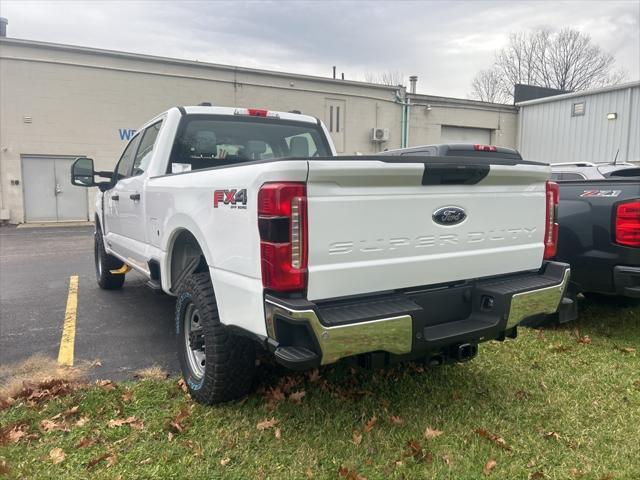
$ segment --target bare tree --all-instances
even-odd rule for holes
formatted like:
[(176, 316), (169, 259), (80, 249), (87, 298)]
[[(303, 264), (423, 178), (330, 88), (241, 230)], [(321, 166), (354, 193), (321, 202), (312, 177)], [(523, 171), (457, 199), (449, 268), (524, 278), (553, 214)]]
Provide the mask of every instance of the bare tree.
[(404, 85), (404, 73), (397, 71), (385, 71), (387, 72), (377, 73), (368, 72), (364, 74), (364, 78), (365, 82), (386, 85), (393, 86)]
[(514, 33), (510, 35), (508, 45), (496, 52), (494, 66), (490, 74), (485, 70), (478, 73), (472, 84), (472, 97), (482, 99), (489, 98), (486, 84), (489, 79), (500, 84), (501, 94), (491, 95), (499, 102), (512, 101), (514, 84), (520, 83), (571, 91), (578, 91), (618, 83), (625, 79), (627, 73), (622, 70), (614, 70), (615, 57), (593, 44), (589, 35), (572, 29), (564, 29), (556, 33), (546, 29), (541, 29), (527, 33)]
[(508, 95), (505, 95), (502, 79), (498, 70), (494, 68), (495, 69), (490, 69), (482, 70), (477, 74), (472, 83), (472, 90), (471, 97), (485, 102), (498, 103), (507, 103), (510, 99)]

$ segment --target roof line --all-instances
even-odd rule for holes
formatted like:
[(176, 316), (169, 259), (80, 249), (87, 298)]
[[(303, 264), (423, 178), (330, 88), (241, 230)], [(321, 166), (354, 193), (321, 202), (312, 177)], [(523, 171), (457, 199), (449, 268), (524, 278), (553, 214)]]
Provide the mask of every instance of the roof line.
[(408, 97), (413, 100), (426, 101), (434, 103), (441, 102), (441, 103), (458, 104), (468, 106), (473, 106), (500, 110), (517, 111), (517, 107), (512, 104), (507, 104), (488, 102), (470, 99), (447, 97), (425, 94), (411, 93), (407, 93)]
[(578, 97), (587, 96), (614, 91), (632, 88), (640, 86), (640, 80), (625, 83), (607, 86), (605, 87), (589, 90), (579, 91), (545, 97), (540, 98), (516, 103), (515, 105), (519, 107), (561, 100)]
[(279, 77), (325, 82), (325, 83), (344, 84), (359, 87), (366, 87), (394, 91), (404, 86), (394, 86), (351, 80), (346, 80), (310, 75), (252, 68), (206, 62), (153, 55), (81, 46), (13, 38), (1, 37), (0, 43), (22, 46), (47, 48), (53, 50), (57, 50), (104, 55), (114, 57), (154, 62), (160, 62), (204, 68), (212, 68), (236, 72), (255, 73)]

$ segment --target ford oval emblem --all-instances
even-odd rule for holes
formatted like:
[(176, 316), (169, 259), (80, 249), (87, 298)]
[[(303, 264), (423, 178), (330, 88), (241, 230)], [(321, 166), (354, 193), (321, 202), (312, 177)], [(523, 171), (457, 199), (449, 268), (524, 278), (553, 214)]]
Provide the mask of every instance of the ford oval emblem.
[(443, 225), (447, 226), (459, 224), (465, 220), (467, 216), (465, 211), (461, 208), (453, 206), (446, 206), (438, 209), (433, 213), (432, 217), (434, 222)]

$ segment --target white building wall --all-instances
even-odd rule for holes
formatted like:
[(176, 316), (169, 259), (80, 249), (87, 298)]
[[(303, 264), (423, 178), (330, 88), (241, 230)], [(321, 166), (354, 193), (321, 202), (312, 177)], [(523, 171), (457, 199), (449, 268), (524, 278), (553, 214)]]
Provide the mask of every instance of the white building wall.
[[(133, 131), (160, 112), (177, 105), (193, 105), (205, 101), (222, 106), (243, 106), (285, 111), (298, 110), (327, 122), (328, 102), (344, 105), (342, 132), (344, 144), (341, 154), (370, 153), (401, 147), (403, 88), (219, 65), (78, 47), (3, 38), (0, 42), (0, 210), (10, 211), (10, 223), (19, 223), (25, 220), (21, 156), (87, 156), (94, 159), (97, 170), (112, 170)], [(409, 145), (440, 143), (442, 126), (477, 128), (490, 131), (491, 144), (515, 146), (516, 109), (512, 107), (459, 99), (411, 94), (411, 101), (417, 104), (431, 102), (431, 111), (420, 105), (411, 106), (409, 121)], [(388, 128), (391, 136), (386, 143), (371, 142), (371, 128)], [(94, 192), (90, 191), (88, 202), (89, 217), (93, 217)]]
[[(286, 111), (296, 109), (325, 121), (325, 105), (328, 99), (344, 100), (344, 154), (377, 152), (380, 147), (369, 140), (371, 127), (389, 128), (392, 133), (387, 145), (391, 148), (400, 148), (401, 107), (396, 101), (396, 88), (345, 81), (214, 66), (71, 47), (42, 44), (7, 39), (0, 42), (0, 209), (10, 209), (11, 223), (24, 222), (21, 164), (21, 155), (44, 155), (87, 156), (95, 159), (96, 170), (112, 170), (126, 144), (126, 135), (160, 112), (177, 105), (194, 105), (206, 100), (221, 106), (244, 106)], [(88, 200), (91, 219), (94, 195), (93, 191)]]
[(493, 104), (478, 101), (410, 94), (411, 99), (409, 127), (409, 146), (415, 146), (438, 143), (442, 142), (442, 127), (457, 127), (490, 130), (490, 143), (494, 145), (515, 148), (517, 133), (517, 109), (513, 106)]
[[(570, 94), (529, 101), (520, 103), (519, 136), (519, 149), (524, 157), (530, 160), (553, 163), (568, 162), (584, 162), (605, 163), (612, 162), (618, 152), (618, 161), (640, 161), (640, 81), (635, 83), (597, 91)], [(573, 104), (584, 102), (584, 115), (572, 116)], [(608, 119), (607, 115), (614, 113), (618, 116), (614, 120)]]

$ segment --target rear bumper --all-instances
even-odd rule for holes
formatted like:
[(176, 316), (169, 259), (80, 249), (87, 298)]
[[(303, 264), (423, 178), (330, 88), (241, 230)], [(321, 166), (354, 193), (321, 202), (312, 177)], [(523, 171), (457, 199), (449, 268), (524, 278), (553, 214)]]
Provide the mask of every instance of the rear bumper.
[(614, 285), (617, 294), (633, 298), (640, 298), (640, 267), (616, 266), (613, 270)]
[(269, 344), (275, 352), (277, 360), (285, 366), (302, 369), (334, 362), (342, 358), (365, 353), (382, 352), (391, 357), (406, 358), (428, 355), (455, 359), (461, 347), (471, 346), (471, 352), (479, 342), (515, 336), (518, 323), (532, 316), (552, 314), (557, 311), (569, 281), (570, 271), (568, 264), (547, 261), (540, 271), (465, 282), (458, 285), (400, 291), (371, 296), (327, 302), (312, 303), (301, 299), (284, 299), (266, 295), (265, 310)]

